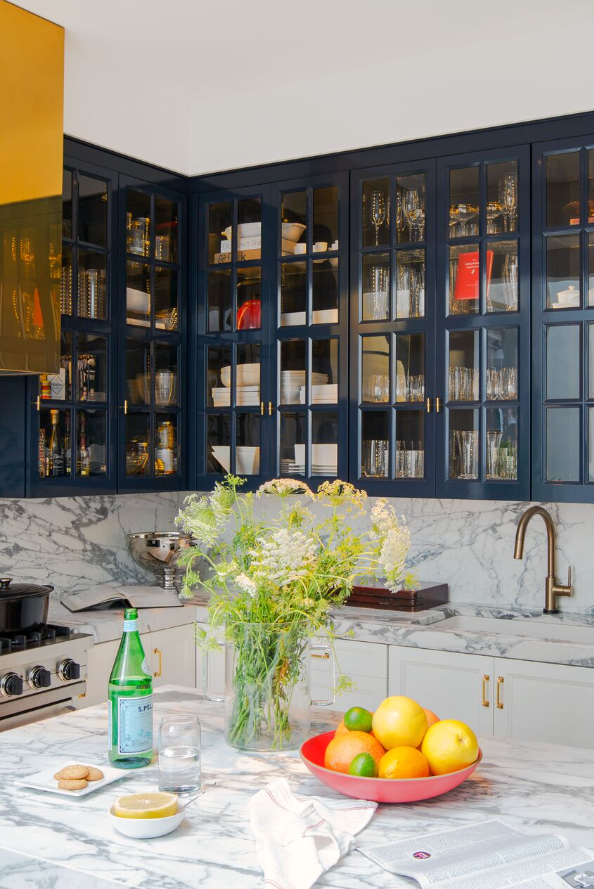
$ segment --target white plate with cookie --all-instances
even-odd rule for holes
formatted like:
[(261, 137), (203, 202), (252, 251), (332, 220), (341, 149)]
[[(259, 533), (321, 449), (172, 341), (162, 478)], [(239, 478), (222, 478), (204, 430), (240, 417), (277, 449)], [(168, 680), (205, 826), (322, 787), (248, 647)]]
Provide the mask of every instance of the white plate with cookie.
[(95, 766), (78, 761), (71, 760), (16, 781), (17, 785), (38, 790), (56, 793), (72, 797), (82, 797), (127, 775), (129, 771), (103, 765)]

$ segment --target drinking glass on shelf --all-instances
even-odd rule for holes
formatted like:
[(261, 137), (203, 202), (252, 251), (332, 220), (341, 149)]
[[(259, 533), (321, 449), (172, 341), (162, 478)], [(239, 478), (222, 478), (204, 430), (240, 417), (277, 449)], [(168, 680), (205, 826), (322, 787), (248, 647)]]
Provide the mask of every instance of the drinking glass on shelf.
[(489, 479), (496, 479), (500, 478), (499, 455), (499, 451), (502, 434), (500, 431), (488, 430), (486, 434), (486, 443), (487, 447), (486, 458), (486, 477)]
[(367, 401), (376, 402), (389, 402), (389, 376), (385, 374), (371, 374), (366, 377), (365, 394)]
[(406, 374), (397, 374), (396, 381), (396, 402), (406, 402), (408, 399), (408, 383)]
[(513, 441), (508, 441), (500, 444), (498, 455), (498, 478), (505, 480), (517, 480), (517, 446)]
[(508, 172), (501, 181), (500, 186), (500, 202), (503, 209), (505, 231), (515, 231), (517, 220), (518, 190), (517, 175), (513, 172)]
[(489, 201), (486, 206), (487, 234), (494, 234), (500, 232), (500, 226), (499, 219), (502, 215), (502, 207), (500, 203), (495, 201)]
[(371, 306), (367, 306), (365, 313), (372, 320), (383, 320), (387, 319), (389, 314), (388, 310), (389, 270), (387, 266), (383, 265), (373, 265), (369, 268), (367, 282), (367, 290), (365, 294), (365, 298), (371, 301)]
[(181, 714), (176, 716), (164, 717), (160, 722), (158, 744), (158, 785), (160, 791), (179, 793), (189, 793), (200, 789), (201, 783), (201, 728), (198, 718), (191, 715)]
[(517, 254), (511, 253), (507, 253), (504, 258), (502, 272), (503, 290), (505, 295), (506, 307), (506, 311), (517, 311), (518, 303), (518, 258)]
[(364, 440), (362, 444), (363, 471), (363, 475), (369, 477), (388, 477), (389, 442), (385, 440), (372, 440)]
[(478, 435), (475, 430), (471, 431), (455, 430), (454, 433), (455, 437), (456, 451), (458, 462), (458, 472), (457, 477), (461, 479), (473, 479), (477, 478), (477, 443)]
[(501, 369), (501, 374), (502, 378), (501, 385), (501, 398), (508, 400), (516, 400), (518, 396), (518, 376), (516, 367), (506, 367)]
[(378, 246), (379, 242), (379, 230), (386, 220), (386, 197), (383, 191), (377, 190), (373, 190), (371, 197), (370, 214), (371, 221), (375, 231), (375, 245)]
[(424, 216), (424, 211), (421, 204), (421, 199), (417, 189), (405, 189), (403, 196), (403, 209), (407, 221), (409, 232), (409, 241), (423, 240)]
[(408, 379), (408, 401), (417, 402), (424, 402), (424, 375), (410, 375)]

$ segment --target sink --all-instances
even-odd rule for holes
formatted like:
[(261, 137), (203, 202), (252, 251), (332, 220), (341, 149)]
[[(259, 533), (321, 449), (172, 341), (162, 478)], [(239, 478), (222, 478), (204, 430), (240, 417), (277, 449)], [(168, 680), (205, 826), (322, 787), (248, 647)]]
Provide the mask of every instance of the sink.
[(443, 620), (431, 626), (432, 629), (447, 629), (513, 636), (518, 636), (536, 639), (545, 639), (550, 641), (583, 644), (594, 644), (594, 627), (587, 627), (514, 619), (487, 618), (457, 615)]

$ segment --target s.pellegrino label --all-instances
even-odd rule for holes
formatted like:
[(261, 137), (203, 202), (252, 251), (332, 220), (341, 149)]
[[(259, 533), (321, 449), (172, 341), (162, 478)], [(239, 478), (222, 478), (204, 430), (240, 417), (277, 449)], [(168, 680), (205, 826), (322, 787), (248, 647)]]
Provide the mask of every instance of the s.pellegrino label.
[(122, 638), (109, 680), (108, 697), (109, 716), (108, 735), (109, 760), (114, 766), (122, 768), (135, 768), (147, 765), (151, 762), (153, 750), (153, 718), (152, 679), (138, 630), (136, 609), (130, 608), (125, 611)]

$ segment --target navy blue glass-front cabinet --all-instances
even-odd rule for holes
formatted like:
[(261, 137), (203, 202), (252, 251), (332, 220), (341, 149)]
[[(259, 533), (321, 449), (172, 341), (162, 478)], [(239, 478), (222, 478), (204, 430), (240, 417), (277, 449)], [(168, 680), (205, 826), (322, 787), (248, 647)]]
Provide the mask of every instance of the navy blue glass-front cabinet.
[(351, 194), (352, 218), (351, 254), (350, 435), (350, 478), (374, 494), (409, 496), (434, 496), (435, 487), (435, 276), (435, 161), (363, 170), (352, 178)]
[(120, 176), (120, 243), (125, 249), (125, 258), (119, 269), (119, 291), (123, 297), (118, 302), (120, 338), (119, 348), (118, 425), (119, 431), (118, 464), (119, 490), (179, 490), (183, 484), (186, 463), (184, 402), (186, 373), (184, 343), (187, 330), (183, 245), (185, 208), (179, 193)]
[(185, 487), (184, 412), (185, 351), (183, 347), (186, 329), (183, 262), (184, 197), (178, 194), (88, 163), (69, 162), (67, 157), (63, 183), (62, 263), (60, 272), (59, 242), (51, 247), (58, 257), (56, 286), (60, 289), (61, 329), (61, 357), (58, 371), (28, 380), (28, 395), (26, 491), (28, 496), (52, 496), (179, 489)]
[[(105, 169), (88, 165), (81, 169), (72, 163), (64, 167), (62, 243), (51, 245), (57, 256), (57, 284), (60, 288), (61, 332), (60, 369), (55, 373), (29, 379), (28, 453), (27, 496), (50, 496), (116, 491), (117, 475), (115, 461), (115, 403), (117, 314), (114, 310), (116, 267), (114, 252), (117, 236), (117, 221), (114, 206), (117, 190), (117, 176)], [(61, 273), (59, 259), (60, 249), (62, 254)]]
[(532, 471), (533, 499), (591, 503), (594, 498), (594, 138), (590, 139), (556, 141), (535, 146), (533, 160), (533, 365), (534, 369), (533, 402), (534, 441)]
[(270, 366), (272, 399), (269, 408), (272, 426), (272, 451), (270, 471), (276, 476), (304, 477), (314, 486), (337, 477), (347, 479), (348, 459), (348, 174), (288, 181), (275, 185), (272, 196), (275, 223), (273, 280), (273, 296), (271, 302), (272, 351)]
[(351, 478), (373, 493), (403, 496), (529, 499), (530, 387), (529, 334), (529, 151), (524, 148), (444, 158), (434, 161), (365, 170), (353, 177), (351, 194), (354, 211), (351, 246)]
[(196, 430), (197, 488), (209, 488), (228, 471), (247, 478), (251, 487), (270, 477), (271, 468), (268, 418), (273, 408), (267, 373), (270, 361), (270, 270), (273, 254), (273, 226), (270, 207), (269, 188), (257, 188), (230, 193), (218, 192), (199, 201), (199, 253), (197, 339), (196, 367), (193, 375), (197, 381)]
[(530, 287), (530, 164), (528, 147), (515, 148), (443, 158), (437, 164), (437, 350), (437, 405), (436, 492), (438, 497), (525, 500), (530, 497)]

